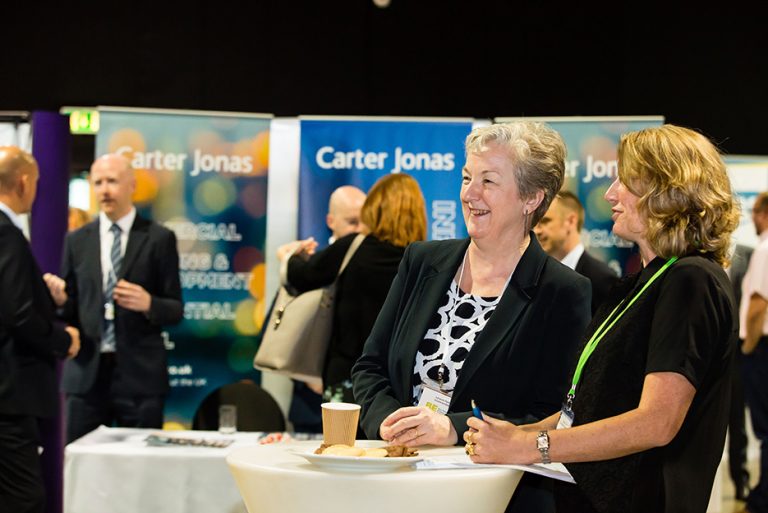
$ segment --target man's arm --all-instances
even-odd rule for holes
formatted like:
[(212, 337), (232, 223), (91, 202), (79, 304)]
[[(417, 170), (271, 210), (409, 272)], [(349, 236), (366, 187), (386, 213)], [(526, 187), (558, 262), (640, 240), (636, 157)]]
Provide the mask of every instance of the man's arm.
[[(40, 290), (35, 291), (35, 280), (41, 280), (38, 269), (23, 237), (14, 227), (2, 227), (0, 231), (0, 271), (0, 290), (3, 290), (3, 298), (0, 302), (0, 321), (16, 341), (42, 357), (56, 356), (62, 358), (70, 354), (70, 349), (74, 350), (72, 337), (61, 327), (53, 323), (51, 318), (44, 313), (52, 310), (52, 306), (41, 302), (49, 300), (40, 294)], [(45, 285), (41, 283), (40, 287), (44, 293)]]
[(156, 265), (163, 271), (159, 273), (160, 279), (152, 288), (152, 294), (140, 285), (121, 279), (116, 285), (114, 293), (115, 301), (120, 307), (145, 314), (151, 323), (158, 325), (175, 324), (183, 318), (183, 307), (179, 271), (179, 259), (176, 238), (173, 232), (164, 230), (156, 243), (160, 246), (157, 252), (159, 256)]
[(743, 354), (750, 354), (755, 350), (760, 339), (763, 335), (763, 328), (768, 307), (768, 301), (757, 293), (753, 293), (749, 300), (746, 321), (746, 336), (742, 348)]

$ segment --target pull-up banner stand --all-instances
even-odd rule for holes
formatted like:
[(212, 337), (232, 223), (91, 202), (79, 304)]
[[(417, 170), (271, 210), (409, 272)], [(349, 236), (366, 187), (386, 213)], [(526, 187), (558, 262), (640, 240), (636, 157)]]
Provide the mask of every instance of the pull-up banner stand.
[[(617, 237), (612, 233), (611, 207), (604, 197), (605, 192), (618, 175), (617, 148), (621, 135), (628, 132), (661, 125), (664, 121), (663, 116), (630, 116), (626, 117), (540, 117), (524, 119), (544, 122), (560, 133), (567, 147), (566, 178), (563, 188), (576, 194), (585, 208), (585, 220), (581, 235), (585, 246), (592, 254), (607, 263), (619, 276), (639, 268), (639, 257), (632, 243)], [(524, 118), (498, 117), (495, 122), (507, 122)]]
[(329, 197), (336, 188), (343, 185), (354, 185), (367, 192), (377, 179), (390, 173), (406, 173), (414, 177), (420, 185), (426, 201), (429, 239), (463, 238), (467, 235), (462, 216), (459, 195), (461, 183), (461, 170), (464, 163), (464, 140), (473, 127), (473, 119), (425, 118), (370, 118), (300, 117), (301, 140), (300, 145), (298, 236), (303, 239), (312, 236), (323, 246), (327, 243), (330, 233), (325, 223)]
[(264, 310), (264, 300), (267, 174), (268, 169), (270, 115), (235, 113), (130, 109), (100, 107), (101, 124), (96, 143), (96, 156), (117, 151), (130, 159), (136, 172), (137, 188), (134, 199), (141, 214), (174, 230), (178, 240), (182, 291), (185, 304), (184, 319), (180, 325), (169, 328), (166, 343), (171, 391), (166, 404), (165, 428), (188, 427), (197, 406), (208, 393), (220, 385), (246, 378), (258, 380), (258, 375), (251, 366)]

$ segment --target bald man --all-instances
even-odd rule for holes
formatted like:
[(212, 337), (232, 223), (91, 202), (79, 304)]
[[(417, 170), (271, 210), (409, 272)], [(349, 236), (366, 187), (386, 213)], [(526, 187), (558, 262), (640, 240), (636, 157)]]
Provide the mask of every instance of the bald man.
[(0, 289), (3, 297), (0, 301), (0, 511), (25, 512), (43, 512), (45, 499), (38, 453), (39, 440), (38, 419), (55, 416), (59, 408), (56, 359), (77, 355), (80, 343), (78, 329), (55, 325), (55, 308), (27, 241), (22, 232), (20, 215), (29, 212), (35, 197), (39, 173), (37, 164), (32, 156), (16, 147), (0, 147), (0, 253)]
[(164, 325), (176, 324), (182, 319), (183, 311), (179, 274), (179, 259), (175, 234), (169, 230), (138, 215), (132, 201), (135, 185), (134, 173), (127, 159), (118, 154), (108, 154), (97, 159), (91, 167), (90, 181), (100, 208), (98, 219), (67, 235), (62, 266), (62, 278), (46, 274), (46, 280), (57, 304), (62, 307), (64, 318), (81, 328), (82, 348), (78, 357), (65, 364), (62, 385), (66, 398), (66, 438), (69, 443), (101, 425), (152, 428), (162, 428), (164, 401), (169, 389), (166, 351), (161, 333)]
[(589, 254), (582, 243), (580, 236), (584, 221), (584, 209), (578, 198), (572, 193), (568, 191), (561, 191), (552, 202), (548, 210), (533, 230), (543, 249), (550, 255), (577, 272), (590, 279), (592, 286), (592, 298), (591, 309), (593, 314), (606, 299), (609, 291), (618, 280), (618, 276), (608, 265)]
[[(360, 213), (367, 194), (355, 186), (345, 185), (334, 190), (330, 197), (326, 223), (332, 234), (328, 242), (332, 245), (334, 241), (347, 235), (359, 232), (361, 228)], [(313, 254), (319, 243), (313, 237), (306, 239), (295, 241), (281, 245), (277, 250), (278, 259), (283, 262), (290, 254), (304, 251), (308, 254)]]
[(362, 206), (366, 199), (366, 195), (363, 191), (356, 187), (347, 185), (348, 186), (342, 186), (334, 190), (330, 197), (329, 202), (328, 212), (326, 216), (326, 222), (328, 227), (332, 233), (330, 243), (351, 233), (358, 232), (360, 228), (360, 213)]

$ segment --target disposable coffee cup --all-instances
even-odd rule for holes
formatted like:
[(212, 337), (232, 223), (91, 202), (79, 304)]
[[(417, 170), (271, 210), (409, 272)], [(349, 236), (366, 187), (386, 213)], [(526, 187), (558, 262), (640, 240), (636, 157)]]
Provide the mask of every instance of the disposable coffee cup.
[(219, 406), (219, 433), (226, 434), (231, 434), (236, 432), (237, 420), (237, 413), (235, 405), (227, 404)]
[(324, 443), (330, 445), (341, 444), (354, 446), (356, 437), (360, 410), (360, 405), (348, 403), (324, 403), (321, 405)]

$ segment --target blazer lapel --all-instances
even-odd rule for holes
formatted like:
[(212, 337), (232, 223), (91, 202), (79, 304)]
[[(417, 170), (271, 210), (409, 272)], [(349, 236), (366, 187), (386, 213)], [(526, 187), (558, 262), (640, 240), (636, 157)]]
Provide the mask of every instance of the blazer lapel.
[(125, 253), (118, 277), (120, 279), (124, 278), (139, 254), (148, 237), (148, 230), (149, 222), (142, 218), (137, 214), (131, 228)]
[(398, 336), (405, 342), (395, 359), (402, 365), (400, 382), (404, 396), (403, 400), (410, 404), (413, 385), (414, 364), (418, 348), (427, 330), (429, 322), (435, 312), (443, 297), (447, 292), (451, 281), (454, 277), (464, 255), (470, 240), (466, 239), (463, 243), (454, 247), (441, 258), (432, 263), (418, 284), (413, 303), (414, 307), (410, 309), (410, 313), (401, 325), (408, 331)]
[(101, 261), (100, 228), (100, 221), (91, 223), (82, 229), (90, 231), (84, 238), (83, 258), (85, 262), (85, 267), (90, 276), (91, 283), (95, 283), (99, 284), (98, 290), (103, 291), (103, 279)]
[(536, 288), (547, 257), (533, 234), (531, 234), (531, 241), (518, 264), (500, 301), (491, 317), (482, 331), (478, 336), (462, 367), (460, 375), (452, 395), (452, 401), (461, 394), (474, 374), (481, 368), (483, 362), (506, 338), (508, 334), (518, 323), (523, 312), (531, 301)]

